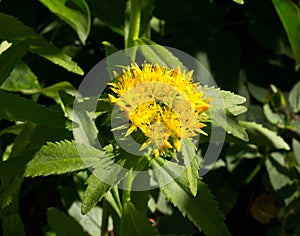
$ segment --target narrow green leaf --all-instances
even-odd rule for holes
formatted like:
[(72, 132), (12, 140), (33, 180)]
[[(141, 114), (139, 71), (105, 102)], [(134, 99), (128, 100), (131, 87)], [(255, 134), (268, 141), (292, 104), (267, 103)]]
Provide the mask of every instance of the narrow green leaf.
[(300, 166), (300, 142), (295, 139), (293, 139), (292, 142), (293, 149), (294, 155), (298, 165)]
[(116, 213), (118, 217), (121, 217), (122, 207), (119, 194), (118, 189), (117, 187), (112, 187), (111, 190), (106, 193), (104, 197), (105, 197), (105, 199)]
[(0, 115), (0, 119), (4, 119), (16, 121), (27, 121), (32, 122), (37, 124), (41, 124), (54, 127), (65, 127), (66, 120), (64, 116), (59, 113), (34, 102), (34, 101), (23, 98), (16, 95), (0, 91), (0, 108), (1, 106)]
[(296, 83), (289, 94), (289, 95), (288, 99), (290, 104), (292, 108), (295, 113), (300, 112), (300, 81)]
[(21, 218), (18, 213), (14, 213), (7, 216), (3, 217), (2, 221), (3, 229), (3, 236), (13, 236), (11, 235), (25, 236), (24, 229)]
[[(166, 164), (164, 160), (160, 158), (157, 158), (152, 161), (152, 165), (155, 177), (164, 195), (180, 210), (182, 214), (187, 216), (194, 224), (208, 236), (221, 236), (230, 235), (224, 223), (224, 219), (213, 196), (204, 183), (199, 180), (197, 188), (197, 195), (194, 197), (190, 192), (188, 178), (185, 171), (178, 164), (169, 162)], [(174, 180), (165, 185), (165, 180)], [(179, 177), (175, 178), (176, 173), (182, 173)], [(160, 166), (164, 170), (157, 171)]]
[(72, 218), (61, 211), (55, 208), (49, 208), (47, 211), (47, 218), (50, 225), (56, 234), (56, 236), (85, 236), (86, 234), (83, 230), (81, 226)]
[(272, 2), (282, 23), (288, 37), (294, 56), (296, 63), (295, 67), (298, 69), (300, 68), (300, 16), (300, 12), (299, 8), (296, 3), (295, 3), (291, 0), (272, 0)]
[(119, 51), (115, 46), (106, 41), (103, 41), (102, 43), (105, 49), (106, 55), (107, 56), (109, 56)]
[[(67, 0), (38, 0), (43, 4), (44, 4), (47, 8), (61, 19), (71, 26), (76, 32), (81, 42), (84, 44), (88, 36), (90, 31), (91, 21), (90, 11), (88, 6), (85, 0), (74, 0), (68, 1), (68, 6), (67, 4), (66, 6)], [(78, 8), (71, 8), (69, 5), (72, 4), (76, 6)]]
[(249, 136), (249, 143), (258, 144), (256, 145), (263, 146), (267, 146), (278, 149), (290, 150), (290, 149), (289, 145), (285, 142), (283, 138), (277, 135), (275, 132), (268, 129), (264, 127), (260, 124), (253, 122), (240, 121), (240, 124), (244, 127), (245, 127), (247, 132)]
[(141, 17), (140, 30), (140, 34), (141, 36), (146, 33), (147, 29), (148, 25), (149, 27), (149, 22), (153, 12), (154, 6), (154, 0), (144, 0), (140, 2), (141, 6)]
[(29, 43), (29, 51), (30, 51), (39, 55), (62, 67), (71, 72), (78, 74), (83, 75), (83, 72), (79, 66), (68, 56), (61, 50), (57, 48), (52, 44), (48, 42), (41, 36), (34, 32), (30, 27), (26, 26), (16, 18), (2, 13), (0, 13), (0, 27), (1, 29), (0, 34), (0, 38), (7, 40), (13, 43), (16, 43), (20, 42), (25, 41)]
[(138, 236), (142, 235), (145, 236), (152, 236), (157, 235), (148, 218), (143, 214), (129, 201), (128, 201), (123, 204), (123, 207), (121, 219), (121, 223), (119, 235), (122, 236)]
[(40, 89), (40, 86), (37, 78), (35, 74), (33, 73), (28, 65), (21, 61), (15, 66), (15, 67), (10, 75), (6, 80), (1, 86), (1, 89), (8, 91), (19, 91), (33, 89)]
[(182, 70), (186, 69), (180, 60), (175, 56), (166, 48), (158, 44), (157, 44), (149, 39), (145, 38), (140, 38), (136, 40), (137, 45), (142, 46), (141, 49), (142, 52), (147, 61), (151, 63), (156, 63), (161, 66), (165, 66), (169, 68), (176, 68), (179, 66)]
[(193, 143), (188, 139), (183, 139), (182, 142), (181, 152), (183, 159), (186, 173), (189, 184), (190, 190), (193, 196), (196, 196), (197, 192), (197, 186), (199, 178), (199, 174), (198, 173), (199, 167), (196, 153), (195, 152), (195, 148)]
[(82, 214), (86, 214), (87, 213), (101, 200), (105, 193), (109, 191), (112, 186), (109, 185), (103, 182), (103, 181), (93, 174), (88, 178), (87, 182), (88, 186), (83, 196), (81, 210)]
[[(54, 174), (63, 174), (82, 170), (88, 168), (97, 163), (102, 156), (104, 156), (104, 153), (97, 149), (78, 144), (73, 143), (75, 142), (63, 141), (56, 143), (49, 143), (41, 148), (27, 164), (24, 176), (29, 177), (53, 175)], [(80, 153), (77, 152), (78, 145), (80, 145)], [(83, 152), (85, 156), (82, 156)]]
[[(0, 85), (7, 79), (13, 70), (15, 66), (19, 61), (27, 52), (29, 48), (29, 44), (30, 45), (28, 40), (26, 40), (19, 42), (15, 43), (0, 55), (0, 66), (1, 64), (0, 71)], [(0, 22), (1, 20), (1, 12), (0, 14)]]
[(23, 181), (23, 177), (17, 176), (7, 176), (9, 177), (5, 177), (1, 178), (0, 198), (0, 209), (3, 209), (11, 204), (13, 200), (16, 196), (20, 188)]

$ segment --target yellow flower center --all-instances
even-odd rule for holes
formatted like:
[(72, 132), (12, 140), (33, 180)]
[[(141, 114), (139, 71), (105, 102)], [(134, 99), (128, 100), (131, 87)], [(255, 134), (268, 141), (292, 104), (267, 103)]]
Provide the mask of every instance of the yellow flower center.
[(181, 138), (190, 138), (200, 133), (204, 133), (201, 129), (206, 125), (200, 122), (205, 119), (203, 115), (209, 109), (209, 105), (203, 96), (203, 92), (198, 89), (196, 83), (193, 83), (192, 77), (193, 71), (186, 73), (185, 71), (181, 72), (180, 68), (172, 69), (145, 63), (141, 68), (135, 63), (123, 70), (122, 74), (118, 75), (115, 72), (116, 82), (110, 83), (111, 89), (116, 95), (109, 94), (109, 98), (111, 102), (116, 104), (127, 116), (131, 124), (125, 136), (130, 135), (138, 129), (143, 133), (146, 139), (141, 148), (142, 149), (147, 148), (150, 144), (154, 144), (154, 152), (156, 156), (168, 149), (175, 149), (179, 152), (181, 147), (180, 142)]

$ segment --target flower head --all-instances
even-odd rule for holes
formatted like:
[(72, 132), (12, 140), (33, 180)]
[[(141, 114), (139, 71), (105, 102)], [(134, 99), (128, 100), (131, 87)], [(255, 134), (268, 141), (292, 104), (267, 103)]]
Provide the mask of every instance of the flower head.
[(203, 92), (198, 90), (198, 84), (194, 83), (192, 79), (193, 71), (187, 72), (181, 71), (179, 67), (175, 69), (168, 69), (155, 64), (144, 63), (141, 68), (136, 63), (129, 66), (119, 75), (115, 73), (116, 78), (116, 82), (110, 83), (111, 89), (116, 95), (109, 94), (109, 98), (111, 102), (116, 104), (126, 115), (130, 122), (130, 126), (126, 133), (126, 137), (139, 129), (144, 135), (146, 139), (141, 148), (142, 149), (147, 148), (150, 144), (154, 145), (154, 152), (156, 156), (168, 149), (174, 149), (180, 152), (182, 138), (190, 138), (200, 133), (204, 133), (201, 129), (206, 125), (202, 123), (205, 112), (209, 109), (209, 105), (203, 96)]

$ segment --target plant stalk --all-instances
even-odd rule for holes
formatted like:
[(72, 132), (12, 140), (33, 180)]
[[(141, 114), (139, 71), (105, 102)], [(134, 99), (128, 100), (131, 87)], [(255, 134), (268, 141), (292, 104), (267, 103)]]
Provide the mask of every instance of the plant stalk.
[(107, 202), (104, 197), (102, 207), (102, 213), (101, 230), (101, 236), (109, 236), (108, 227), (109, 212), (109, 208), (107, 207), (109, 207)]

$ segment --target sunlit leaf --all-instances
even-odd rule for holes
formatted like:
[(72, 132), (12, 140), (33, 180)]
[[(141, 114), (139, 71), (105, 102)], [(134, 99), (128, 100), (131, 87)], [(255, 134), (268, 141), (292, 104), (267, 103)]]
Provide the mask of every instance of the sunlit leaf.
[(299, 69), (300, 65), (300, 13), (299, 6), (295, 5), (297, 4), (291, 0), (272, 0), (274, 6), (280, 19), (287, 34), (294, 56), (296, 63), (296, 69)]
[[(85, 43), (90, 31), (91, 21), (90, 11), (88, 6), (85, 0), (73, 0), (69, 1), (65, 0), (38, 0), (42, 3), (52, 12), (68, 24), (75, 30), (78, 35), (79, 38), (84, 45)], [(70, 7), (71, 4), (75, 5), (73, 6), (75, 7)], [(68, 6), (67, 4), (68, 1)]]
[[(224, 219), (213, 196), (207, 188), (205, 184), (199, 180), (197, 188), (197, 194), (194, 198), (190, 191), (188, 178), (185, 171), (179, 165), (170, 162), (167, 164), (161, 158), (157, 158), (152, 161), (152, 165), (155, 177), (164, 195), (180, 210), (182, 214), (187, 216), (194, 224), (208, 236), (221, 236), (230, 235), (224, 223)], [(174, 178), (178, 173), (182, 174), (178, 177)], [(167, 180), (170, 183), (165, 184)], [(159, 171), (156, 169), (160, 167)]]
[(294, 112), (300, 112), (300, 82), (298, 82), (293, 88), (289, 94), (289, 98), (288, 96), (289, 102)]
[[(15, 17), (0, 13), (0, 27), (1, 29), (0, 34), (0, 38), (7, 40), (13, 43), (20, 43), (17, 45), (23, 44), (27, 44), (30, 46), (29, 49), (30, 52), (35, 53), (41, 56), (62, 67), (71, 72), (82, 75), (84, 73), (79, 66), (68, 56), (64, 52), (45, 40), (42, 36), (38, 35), (34, 30), (27, 26), (26, 26)], [(16, 49), (17, 55), (23, 52), (24, 56), (26, 49), (20, 50), (20, 52)], [(11, 27), (6, 27), (9, 25)]]

